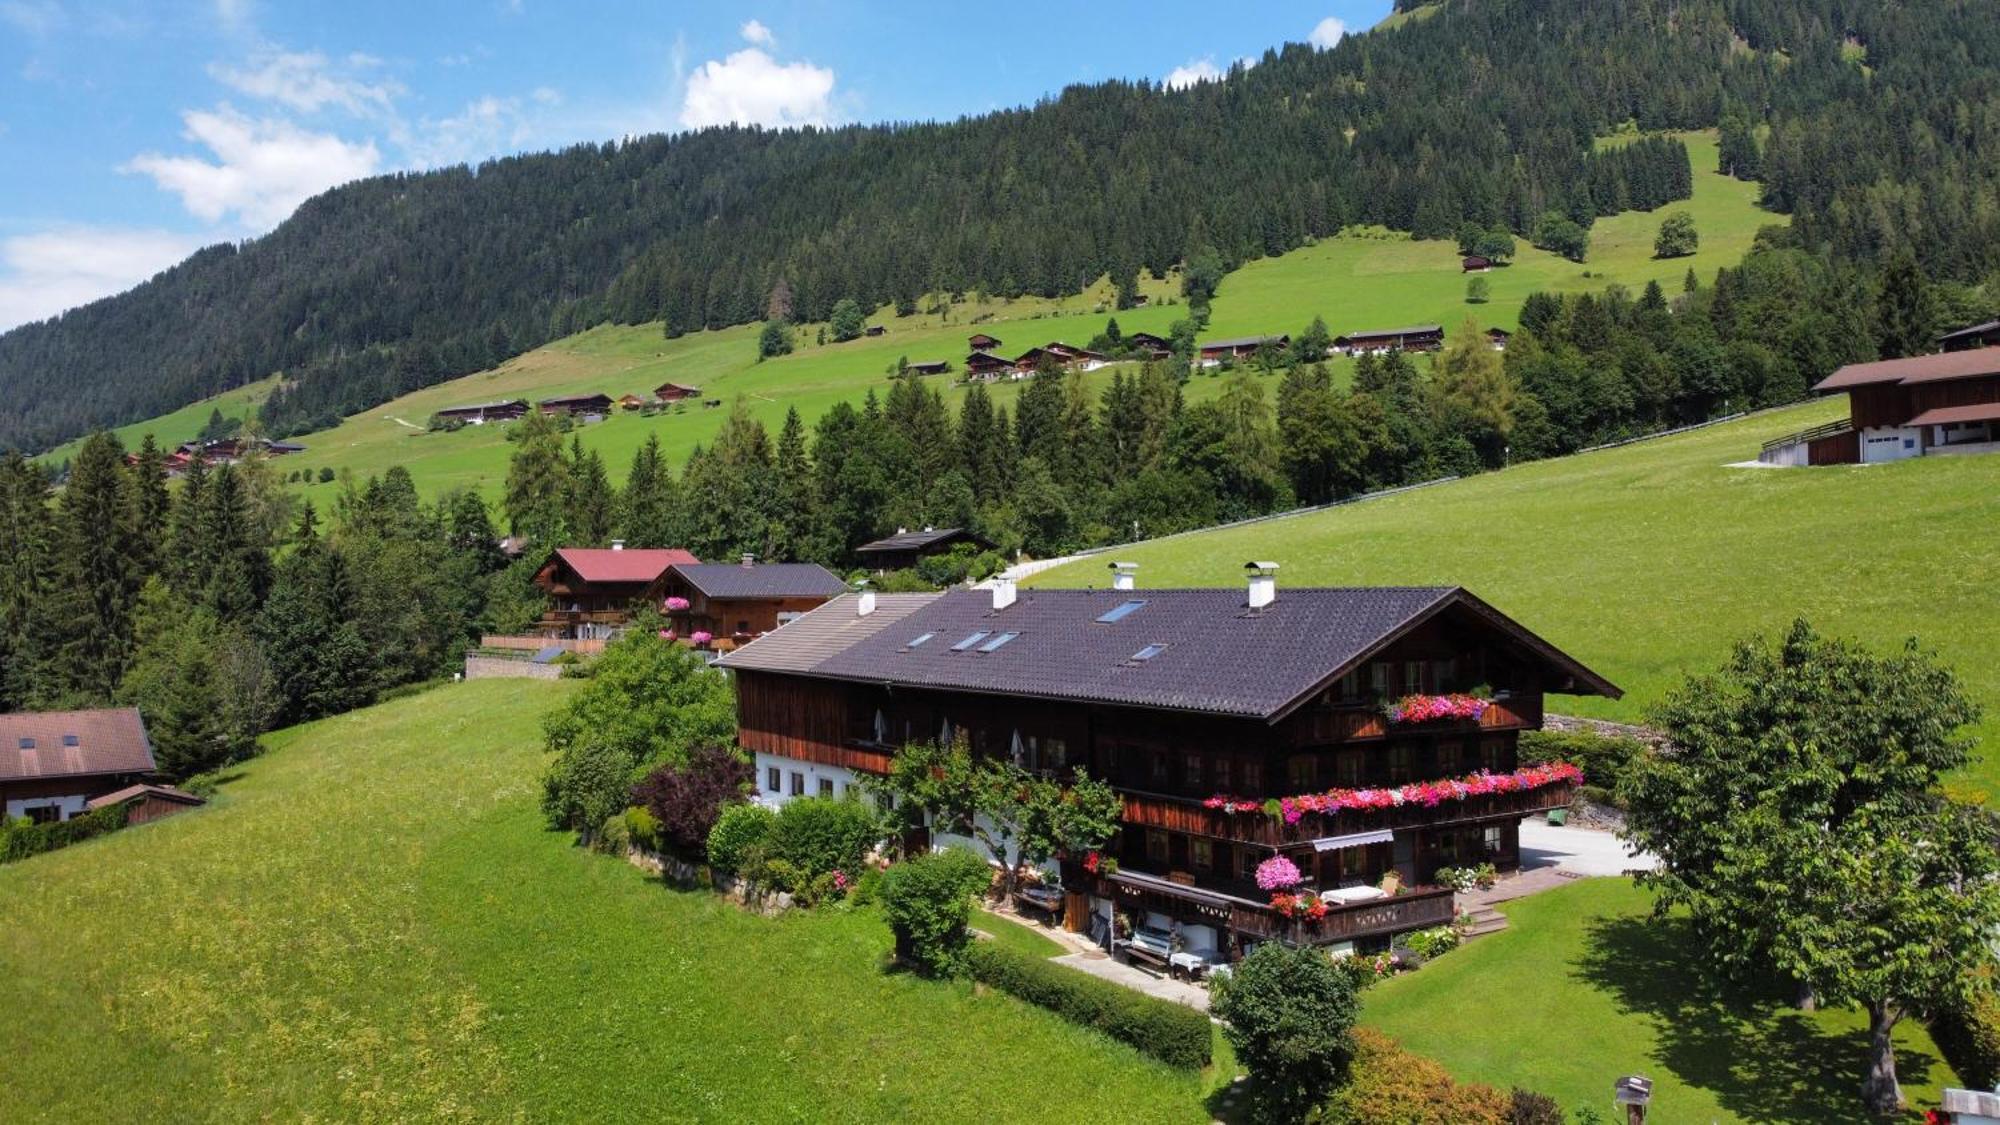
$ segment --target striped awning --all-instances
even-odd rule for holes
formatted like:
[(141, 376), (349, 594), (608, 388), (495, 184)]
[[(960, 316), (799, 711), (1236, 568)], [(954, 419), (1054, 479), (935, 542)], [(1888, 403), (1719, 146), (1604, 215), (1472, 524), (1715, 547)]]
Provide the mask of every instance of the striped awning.
[(1312, 844), (1316, 852), (1324, 852), (1353, 847), (1389, 842), (1393, 841), (1393, 831), (1385, 829), (1339, 836), (1313, 839)]

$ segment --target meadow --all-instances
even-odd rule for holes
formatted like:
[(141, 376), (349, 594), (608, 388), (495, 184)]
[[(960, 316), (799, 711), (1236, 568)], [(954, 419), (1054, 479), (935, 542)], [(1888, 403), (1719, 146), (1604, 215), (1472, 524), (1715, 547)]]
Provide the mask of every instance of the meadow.
[[(674, 891), (623, 862), (586, 852), (543, 825), (536, 806), (543, 759), (536, 721), (569, 684), (481, 680), (270, 735), (270, 752), (240, 769), (211, 807), (0, 869), (0, 994), (0, 1121), (101, 1119), (113, 1105), (128, 1120), (1042, 1120), (1051, 1104), (1082, 1120), (1200, 1121), (1208, 1083), (1008, 997), (886, 970), (890, 933), (872, 910), (829, 910), (765, 920), (707, 893)], [(1029, 949), (1046, 940), (1022, 930), (1008, 941)]]
[[(1954, 668), (1986, 710), (1975, 731), (1986, 749), (1968, 778), (1989, 797), (2000, 790), (2000, 587), (2000, 457), (1935, 457), (1882, 466), (1767, 469), (1725, 467), (1753, 457), (1764, 440), (1841, 416), (1844, 402), (1828, 401), (1775, 411), (1685, 434), (1505, 470), (1327, 511), (1116, 548), (1116, 558), (1138, 562), (1140, 586), (1223, 585), (1239, 583), (1245, 559), (1278, 561), (1279, 585), (1461, 584), (1613, 680), (1627, 692), (1622, 701), (1556, 697), (1552, 710), (1636, 721), (1686, 673), (1719, 667), (1735, 641), (1754, 633), (1777, 634), (1802, 614), (1821, 629), (1888, 649), (1913, 636)], [(1077, 586), (1104, 582), (1106, 555), (1052, 569), (1032, 582)]]
[[(1141, 278), (1148, 305), (1113, 314), (1108, 280), (1068, 298), (1003, 300), (978, 296), (903, 318), (884, 308), (869, 316), (886, 334), (835, 344), (817, 344), (818, 324), (800, 326), (797, 352), (757, 362), (755, 325), (664, 339), (658, 325), (601, 326), (517, 357), (498, 367), (413, 393), (348, 418), (329, 430), (297, 437), (307, 450), (280, 463), (286, 473), (330, 468), (364, 479), (400, 463), (410, 469), (425, 496), (465, 486), (497, 499), (504, 482), (508, 452), (505, 427), (471, 427), (452, 433), (425, 433), (429, 417), (443, 407), (508, 398), (540, 399), (574, 392), (647, 397), (664, 381), (701, 387), (704, 399), (741, 400), (774, 432), (793, 407), (809, 425), (837, 401), (859, 403), (869, 390), (886, 391), (888, 369), (899, 359), (964, 361), (966, 336), (980, 330), (1001, 337), (1006, 355), (1052, 340), (1086, 344), (1114, 314), (1123, 330), (1163, 333), (1187, 311), (1177, 300), (1178, 277)], [(1516, 327), (1521, 304), (1532, 291), (1592, 291), (1617, 282), (1635, 290), (1656, 279), (1675, 293), (1690, 267), (1704, 277), (1741, 259), (1759, 226), (1783, 219), (1755, 208), (1756, 186), (1716, 175), (1713, 136), (1685, 133), (1696, 172), (1693, 198), (1656, 212), (1613, 215), (1595, 224), (1589, 262), (1580, 265), (1522, 244), (1514, 264), (1485, 273), (1493, 294), (1485, 304), (1469, 304), (1455, 244), (1376, 229), (1356, 229), (1275, 258), (1252, 261), (1226, 276), (1215, 298), (1208, 337), (1295, 333), (1320, 315), (1335, 333), (1436, 321), (1455, 333), (1468, 317), (1483, 327)], [(677, 466), (696, 445), (713, 439), (726, 411), (694, 404), (650, 418), (623, 411), (579, 431), (586, 446), (599, 450), (615, 483), (622, 480), (634, 451), (654, 434)], [(1689, 209), (1703, 238), (1693, 257), (1662, 261), (1651, 258), (1653, 236), (1667, 211)], [(208, 405), (198, 404), (157, 423), (125, 427), (128, 446), (147, 428), (182, 441), (207, 417)], [(1190, 402), (1219, 395), (1223, 380), (1199, 373), (1187, 385)], [(996, 386), (995, 400), (1010, 407), (1022, 384)], [(339, 484), (304, 483), (305, 495), (326, 499)], [(964, 388), (946, 386), (947, 401), (955, 409)], [(1093, 373), (1093, 383), (1108, 383), (1116, 367)], [(1334, 363), (1336, 378), (1346, 379), (1351, 362)]]

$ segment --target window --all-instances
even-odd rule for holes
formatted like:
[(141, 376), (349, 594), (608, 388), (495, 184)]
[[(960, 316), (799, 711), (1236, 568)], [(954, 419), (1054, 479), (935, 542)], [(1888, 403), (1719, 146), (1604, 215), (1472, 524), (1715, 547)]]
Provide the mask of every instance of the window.
[(904, 646), (905, 650), (917, 648), (921, 646), (933, 638), (936, 634), (932, 632), (927, 632), (922, 634), (910, 641)]
[(1190, 865), (1197, 871), (1211, 871), (1214, 865), (1213, 842), (1205, 838), (1196, 837), (1190, 840)]
[(1150, 755), (1150, 774), (1152, 782), (1157, 786), (1164, 787), (1167, 783), (1169, 772), (1168, 759), (1166, 753), (1162, 751), (1153, 751)]
[(1194, 753), (1187, 753), (1185, 757), (1185, 784), (1190, 787), (1198, 787), (1202, 784), (1203, 772), (1203, 759), (1201, 755)]
[(28, 821), (38, 824), (55, 823), (61, 819), (61, 809), (55, 803), (24, 808), (23, 813)]
[(1229, 792), (1232, 784), (1232, 772), (1233, 760), (1225, 755), (1215, 759), (1214, 764), (1215, 785), (1218, 790), (1225, 793)]
[(1437, 772), (1443, 776), (1454, 777), (1461, 773), (1462, 745), (1458, 740), (1446, 740), (1438, 743), (1436, 747), (1436, 756)]
[(1489, 772), (1503, 772), (1506, 767), (1507, 740), (1503, 738), (1488, 738), (1482, 740), (1480, 746), (1481, 768)]
[(80, 740), (78, 735), (72, 734), (65, 734), (62, 738), (62, 744), (66, 747), (76, 747), (80, 745)]
[(1103, 613), (1096, 618), (1097, 623), (1114, 623), (1121, 620), (1146, 604), (1146, 600), (1139, 600), (1135, 599), (1124, 602)]
[(1336, 760), (1338, 785), (1349, 788), (1359, 787), (1362, 782), (1364, 758), (1364, 751), (1348, 750), (1339, 752)]
[(1170, 847), (1169, 838), (1166, 832), (1156, 829), (1148, 829), (1146, 833), (1145, 847), (1147, 861), (1163, 866), (1168, 865)]
[(1316, 763), (1312, 755), (1295, 755), (1288, 760), (1287, 781), (1292, 791), (1301, 792), (1313, 788), (1316, 783)]
[(24, 750), (31, 750), (36, 748), (36, 742), (33, 737), (24, 737), (19, 738), (19, 749)]
[(1247, 880), (1254, 879), (1257, 865), (1260, 862), (1255, 848), (1245, 847), (1239, 847), (1237, 851), (1237, 871), (1240, 878)]
[(1042, 760), (1043, 769), (1062, 769), (1068, 765), (1067, 743), (1064, 739), (1051, 737), (1044, 742)]
[(991, 634), (987, 631), (977, 631), (952, 646), (952, 652), (963, 652), (969, 650)]
[(1484, 853), (1488, 856), (1497, 856), (1503, 854), (1504, 844), (1504, 831), (1501, 826), (1487, 826), (1483, 832), (1482, 844)]
[(978, 652), (983, 653), (992, 653), (1018, 637), (1018, 632), (1003, 632), (979, 647)]
[(793, 771), (790, 775), (790, 795), (795, 796), (803, 796), (805, 792), (805, 777), (803, 773), (798, 771)]
[(1252, 761), (1243, 763), (1242, 770), (1242, 787), (1245, 792), (1251, 795), (1261, 794), (1264, 788), (1263, 773), (1263, 763)]
[(735, 632), (739, 634), (746, 634), (750, 632), (750, 624), (748, 620), (739, 620), (736, 625)]
[(831, 797), (835, 795), (835, 782), (830, 778), (823, 777), (818, 779), (818, 795), (822, 797)]
[(1448, 658), (1432, 661), (1432, 681), (1434, 690), (1441, 692), (1450, 690), (1456, 686), (1457, 680), (1455, 659)]
[(1135, 653), (1129, 660), (1133, 663), (1142, 663), (1147, 662), (1164, 652), (1168, 646), (1163, 643), (1155, 643), (1146, 645)]
[(766, 782), (766, 791), (776, 794), (782, 792), (782, 771), (776, 766), (767, 767)]
[(1389, 747), (1388, 760), (1389, 782), (1394, 783), (1402, 783), (1411, 780), (1414, 772), (1414, 755), (1411, 747), (1407, 744), (1400, 744)]
[(1385, 662), (1376, 662), (1370, 665), (1370, 689), (1372, 694), (1379, 698), (1386, 698), (1390, 693), (1389, 675), (1391, 666)]
[(1403, 692), (1408, 695), (1425, 691), (1423, 684), (1424, 662), (1412, 660), (1404, 662), (1403, 675)]

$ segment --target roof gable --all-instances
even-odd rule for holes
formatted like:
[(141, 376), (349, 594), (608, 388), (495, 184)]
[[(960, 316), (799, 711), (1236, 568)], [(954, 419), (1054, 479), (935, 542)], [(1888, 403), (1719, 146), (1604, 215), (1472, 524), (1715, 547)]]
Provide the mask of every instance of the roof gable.
[(671, 565), (699, 563), (698, 557), (683, 549), (605, 548), (582, 548), (566, 547), (555, 550), (554, 558), (584, 582), (615, 584), (649, 584), (659, 578)]
[(152, 749), (139, 711), (133, 708), (51, 712), (25, 712), (0, 715), (0, 782), (54, 777), (152, 773), (155, 767)]
[(2000, 347), (1989, 347), (1906, 358), (1845, 365), (1813, 387), (1814, 392), (1836, 391), (1861, 386), (1928, 383), (2000, 375)]
[(735, 598), (831, 597), (848, 591), (847, 582), (817, 563), (761, 563), (750, 565), (720, 563), (690, 564), (673, 565), (672, 571), (708, 598)]

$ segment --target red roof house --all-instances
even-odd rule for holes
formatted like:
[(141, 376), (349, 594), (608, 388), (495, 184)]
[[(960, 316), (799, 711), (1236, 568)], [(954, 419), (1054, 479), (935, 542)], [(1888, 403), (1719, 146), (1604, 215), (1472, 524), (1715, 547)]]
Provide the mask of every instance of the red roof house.
[(699, 563), (699, 558), (684, 549), (629, 549), (617, 544), (610, 548), (558, 548), (536, 574), (534, 582), (549, 595), (552, 605), (542, 618), (541, 630), (548, 635), (571, 638), (603, 637), (629, 621), (633, 605), (657, 601), (659, 585), (670, 566)]

